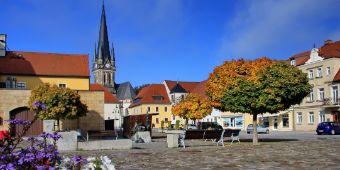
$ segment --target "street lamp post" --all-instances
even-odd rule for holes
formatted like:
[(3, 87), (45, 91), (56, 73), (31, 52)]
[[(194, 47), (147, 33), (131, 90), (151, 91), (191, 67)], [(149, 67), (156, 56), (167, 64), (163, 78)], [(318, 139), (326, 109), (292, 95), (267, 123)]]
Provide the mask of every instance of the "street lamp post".
[(149, 113), (147, 110), (146, 115), (146, 131), (149, 131), (150, 126)]

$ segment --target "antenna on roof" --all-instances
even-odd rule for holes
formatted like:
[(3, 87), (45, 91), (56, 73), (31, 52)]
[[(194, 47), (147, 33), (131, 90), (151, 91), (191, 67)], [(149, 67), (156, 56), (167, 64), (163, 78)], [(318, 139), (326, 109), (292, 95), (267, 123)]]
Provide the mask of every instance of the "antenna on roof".
[(315, 42), (313, 45), (313, 48), (316, 48)]

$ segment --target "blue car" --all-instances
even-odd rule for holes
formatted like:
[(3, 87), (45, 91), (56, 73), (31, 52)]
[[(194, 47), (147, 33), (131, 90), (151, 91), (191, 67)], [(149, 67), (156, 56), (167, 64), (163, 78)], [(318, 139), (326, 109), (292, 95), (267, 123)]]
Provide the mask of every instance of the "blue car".
[(339, 123), (331, 122), (322, 122), (320, 123), (319, 123), (317, 127), (316, 132), (318, 135), (325, 134), (330, 134), (334, 135), (336, 134), (340, 134), (340, 125)]

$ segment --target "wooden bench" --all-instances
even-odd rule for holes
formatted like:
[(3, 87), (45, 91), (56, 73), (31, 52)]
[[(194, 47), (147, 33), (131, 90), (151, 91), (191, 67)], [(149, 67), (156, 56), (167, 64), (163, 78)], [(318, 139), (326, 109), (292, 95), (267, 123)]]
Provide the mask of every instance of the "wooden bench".
[(235, 141), (237, 140), (240, 144), (239, 137), (240, 129), (225, 129), (221, 130), (188, 130), (184, 132), (185, 133), (180, 135), (179, 143), (184, 147), (185, 147), (184, 139), (198, 139), (209, 140), (209, 139), (214, 143), (216, 142), (218, 147), (219, 143), (221, 143), (223, 147), (224, 145), (224, 137), (229, 137), (232, 139), (231, 144)]
[(91, 137), (91, 139), (94, 138), (101, 138), (99, 139), (108, 138), (115, 138), (116, 141), (118, 137), (118, 136), (117, 132), (114, 130), (106, 130), (102, 131), (98, 130), (90, 130), (88, 131), (87, 132), (87, 140), (88, 142)]

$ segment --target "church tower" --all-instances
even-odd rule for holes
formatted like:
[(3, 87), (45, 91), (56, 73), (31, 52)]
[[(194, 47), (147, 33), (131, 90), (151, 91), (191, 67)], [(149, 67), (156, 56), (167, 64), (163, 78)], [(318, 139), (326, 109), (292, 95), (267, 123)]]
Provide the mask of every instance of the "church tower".
[(106, 19), (104, 3), (103, 1), (101, 18), (99, 35), (98, 46), (95, 43), (94, 55), (93, 59), (92, 72), (94, 76), (94, 82), (102, 85), (108, 89), (111, 93), (116, 94), (115, 85), (115, 73), (116, 69), (115, 64), (115, 56), (113, 44), (112, 45), (111, 53), (109, 44), (107, 27), (106, 23)]

